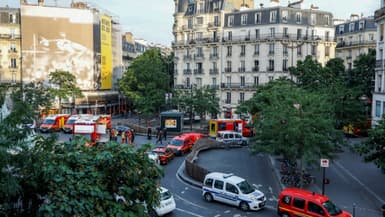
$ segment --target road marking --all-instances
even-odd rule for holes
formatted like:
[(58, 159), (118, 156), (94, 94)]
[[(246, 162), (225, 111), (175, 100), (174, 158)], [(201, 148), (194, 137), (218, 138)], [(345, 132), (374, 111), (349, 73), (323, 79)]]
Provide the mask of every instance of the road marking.
[(348, 175), (353, 179), (367, 191), (378, 200), (381, 204), (385, 204), (385, 201), (370, 189), (366, 186), (356, 177), (351, 173), (343, 166), (338, 162), (335, 163), (335, 164)]
[(254, 187), (258, 189), (262, 187), (262, 184), (253, 184)]
[(175, 196), (176, 198), (181, 200), (184, 201), (184, 202), (199, 208), (204, 209), (208, 209), (205, 207), (203, 207), (197, 204), (191, 202), (178, 195), (179, 194), (174, 194), (174, 198)]
[(184, 213), (197, 217), (206, 217), (189, 211), (178, 208), (175, 209), (177, 210)]

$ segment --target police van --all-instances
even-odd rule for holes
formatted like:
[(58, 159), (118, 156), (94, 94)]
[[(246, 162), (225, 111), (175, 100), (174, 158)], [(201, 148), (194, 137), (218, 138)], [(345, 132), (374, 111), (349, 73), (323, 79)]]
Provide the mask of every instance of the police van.
[(207, 202), (216, 201), (239, 207), (242, 211), (255, 210), (259, 210), (263, 208), (266, 203), (266, 199), (265, 195), (261, 191), (257, 190), (252, 186), (244, 179), (235, 175), (217, 172), (213, 172), (206, 175), (203, 184), (202, 190), (203, 190), (202, 194), (204, 198)]

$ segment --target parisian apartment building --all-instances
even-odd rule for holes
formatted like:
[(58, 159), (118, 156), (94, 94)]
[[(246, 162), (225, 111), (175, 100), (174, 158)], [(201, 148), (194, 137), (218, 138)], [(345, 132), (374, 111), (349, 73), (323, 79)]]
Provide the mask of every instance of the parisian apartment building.
[(374, 18), (377, 25), (377, 35), (376, 39), (377, 43), (376, 50), (376, 56), (375, 79), (375, 83), (373, 92), (372, 107), (372, 126), (377, 125), (379, 120), (382, 118), (385, 113), (385, 85), (384, 81), (385, 75), (385, 67), (384, 48), (385, 50), (384, 41), (385, 41), (384, 37), (385, 31), (384, 33), (385, 19), (385, 0), (380, 0), (380, 6), (381, 8), (375, 11)]
[(2, 7), (0, 10), (0, 84), (13, 84), (20, 83), (21, 73), (21, 51), (20, 46), (21, 42), (20, 29), (20, 13), (18, 8)]
[[(254, 1), (220, 0), (205, 1), (201, 0), (190, 1), (186, 0), (176, 0), (175, 7), (173, 33), (175, 37), (173, 44), (173, 50), (175, 55), (174, 76), (175, 89), (190, 91), (194, 88), (209, 87), (215, 88), (220, 99), (220, 105), (223, 112), (231, 110), (232, 114), (240, 103), (251, 98), (257, 86), (282, 77), (291, 78), (288, 72), (289, 67), (296, 66), (297, 61), (302, 60), (309, 55), (320, 64), (325, 65), (327, 61), (335, 57), (335, 30), (332, 13), (323, 11), (312, 5), (311, 8), (302, 8), (303, 1), (294, 2), (287, 5), (281, 4), (279, 0), (271, 0), (270, 5), (260, 5), (254, 9)], [(222, 114), (218, 116), (223, 118)]]
[(368, 53), (369, 49), (376, 50), (377, 29), (374, 18), (373, 16), (365, 17), (361, 15), (356, 14), (352, 14), (349, 20), (341, 20), (337, 21), (338, 23), (335, 22), (335, 36), (337, 44), (336, 47), (336, 57), (341, 58), (344, 62), (345, 68), (350, 71), (354, 66), (354, 61), (359, 55)]

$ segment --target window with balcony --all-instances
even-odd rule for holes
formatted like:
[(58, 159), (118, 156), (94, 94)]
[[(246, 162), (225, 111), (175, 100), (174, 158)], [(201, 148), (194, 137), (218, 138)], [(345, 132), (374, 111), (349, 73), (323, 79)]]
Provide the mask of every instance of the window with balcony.
[(241, 62), (240, 60), (240, 65), (239, 72), (245, 72), (245, 62), (243, 59)]
[(327, 31), (325, 33), (325, 41), (329, 41), (330, 39), (330, 33), (331, 32)]
[(201, 41), (203, 38), (203, 32), (197, 32), (195, 33), (196, 37), (195, 36), (196, 40)]
[(199, 88), (203, 87), (202, 86), (202, 78), (195, 78), (196, 86)]
[(234, 22), (234, 16), (232, 15), (233, 16), (228, 16), (228, 25), (229, 27), (233, 26)]
[(231, 61), (227, 61), (226, 63), (225, 72), (232, 72), (232, 62)]
[(17, 65), (16, 58), (11, 58), (10, 67), (12, 69), (16, 69), (17, 67)]
[(270, 43), (269, 46), (269, 55), (274, 55), (275, 48), (275, 44), (274, 43)]
[(381, 101), (377, 100), (376, 100), (375, 115), (377, 117), (381, 117)]
[(254, 47), (254, 55), (259, 55), (260, 48), (260, 44), (255, 44)]
[(197, 57), (203, 57), (203, 48), (201, 47), (197, 47), (196, 49)]
[(197, 25), (202, 25), (203, 23), (203, 17), (197, 17), (196, 20)]
[(325, 21), (325, 25), (328, 26), (330, 25), (330, 16), (328, 15), (324, 15)]
[(270, 37), (275, 37), (275, 28), (273, 27), (271, 28), (270, 29)]
[(259, 29), (255, 29), (255, 35), (256, 39), (259, 39), (260, 37), (260, 30)]
[(212, 57), (214, 58), (218, 57), (218, 47), (213, 47), (212, 50)]
[(274, 77), (272, 76), (268, 76), (268, 80), (271, 81), (275, 80), (274, 79)]
[(288, 71), (288, 60), (287, 59), (283, 59), (282, 68), (283, 71), (286, 72)]
[(16, 52), (16, 43), (12, 42), (10, 44), (10, 52)]
[(316, 55), (317, 49), (316, 45), (312, 45), (311, 48), (311, 55)]
[(239, 101), (240, 103), (244, 102), (245, 98), (245, 93), (244, 92), (240, 92)]
[(288, 49), (287, 45), (283, 45), (283, 55), (286, 56), (288, 55)]
[(289, 38), (288, 31), (288, 27), (284, 27), (283, 30), (283, 37), (285, 38)]
[(254, 64), (253, 71), (258, 72), (259, 70), (259, 60), (254, 60)]
[(227, 33), (227, 39), (231, 41), (232, 39), (232, 32), (230, 31), (228, 32)]
[(16, 14), (9, 14), (9, 22), (13, 24), (16, 24), (17, 23), (17, 19), (15, 18), (17, 18)]
[(303, 39), (302, 38), (302, 29), (297, 29), (297, 40)]
[(214, 88), (217, 86), (217, 79), (218, 78), (214, 77), (212, 79), (212, 84)]
[(382, 76), (383, 75), (379, 74), (377, 76), (377, 92), (382, 92)]
[(301, 56), (302, 54), (302, 45), (298, 45), (300, 46), (297, 46), (297, 56)]
[(270, 23), (276, 23), (277, 19), (277, 11), (275, 10), (271, 11), (270, 12)]
[(214, 26), (219, 26), (219, 17), (218, 16), (214, 16)]
[(288, 19), (288, 11), (287, 10), (283, 10), (281, 15), (282, 17), (281, 18), (283, 23), (287, 23)]
[(274, 60), (270, 59), (269, 62), (268, 71), (274, 71)]
[(232, 46), (227, 46), (227, 57), (231, 57), (232, 55)]
[(246, 25), (247, 23), (247, 14), (242, 14), (241, 17), (241, 25)]
[(254, 76), (254, 85), (257, 86), (259, 85), (259, 76)]
[(246, 50), (246, 45), (241, 45), (241, 49), (240, 56), (245, 56)]
[(188, 21), (188, 29), (192, 29), (193, 27), (193, 25), (192, 18), (189, 18)]
[(261, 24), (261, 12), (257, 12), (259, 13), (255, 13), (255, 24)]
[(243, 88), (245, 85), (245, 76), (240, 76), (240, 83), (242, 84), (240, 84)]
[(231, 104), (231, 92), (226, 92), (226, 99), (225, 103), (227, 104)]

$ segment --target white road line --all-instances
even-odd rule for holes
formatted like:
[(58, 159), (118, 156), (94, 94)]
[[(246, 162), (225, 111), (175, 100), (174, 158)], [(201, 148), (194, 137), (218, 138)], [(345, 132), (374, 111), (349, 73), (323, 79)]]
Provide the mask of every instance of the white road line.
[(175, 209), (177, 210), (184, 213), (188, 214), (192, 216), (199, 217), (206, 217), (189, 211), (178, 208)]
[(335, 162), (336, 165), (348, 175), (353, 179), (367, 191), (378, 200), (381, 204), (385, 204), (385, 201), (370, 189), (364, 184), (356, 177), (351, 173), (343, 166), (338, 162)]
[(174, 193), (174, 197), (183, 201), (184, 202), (196, 207), (200, 208), (201, 209), (207, 209), (207, 208), (191, 202), (178, 195)]

